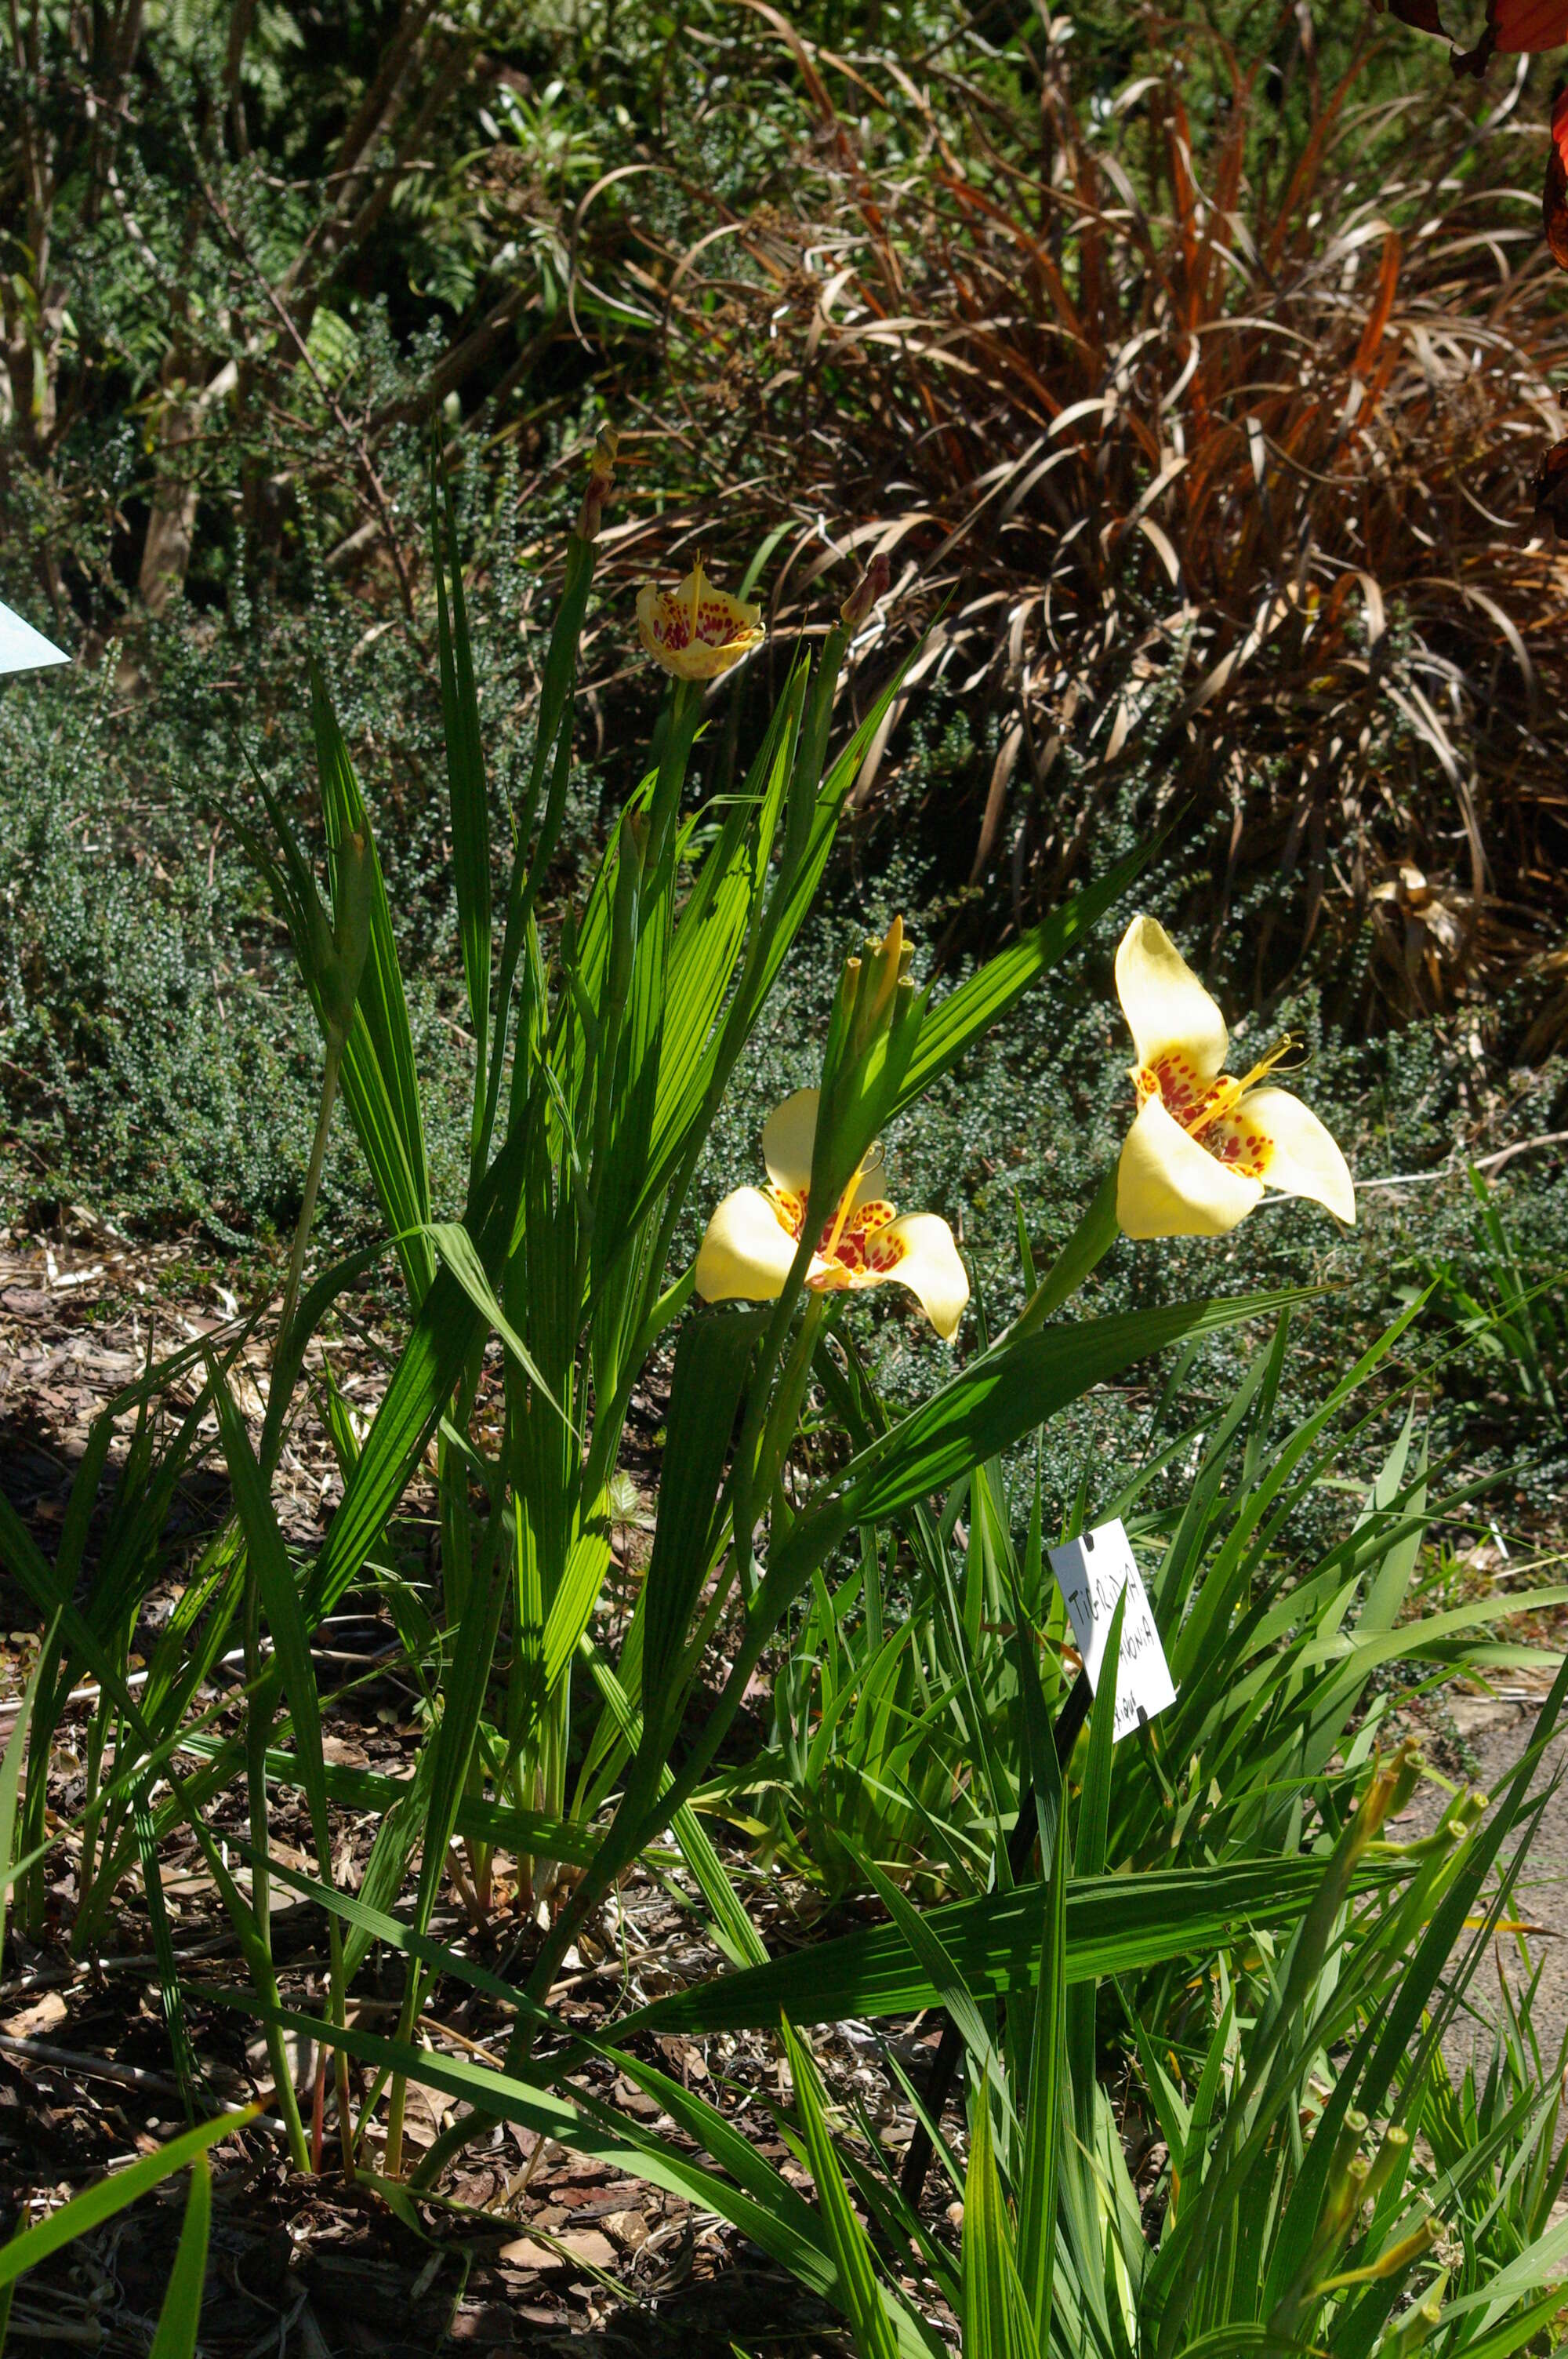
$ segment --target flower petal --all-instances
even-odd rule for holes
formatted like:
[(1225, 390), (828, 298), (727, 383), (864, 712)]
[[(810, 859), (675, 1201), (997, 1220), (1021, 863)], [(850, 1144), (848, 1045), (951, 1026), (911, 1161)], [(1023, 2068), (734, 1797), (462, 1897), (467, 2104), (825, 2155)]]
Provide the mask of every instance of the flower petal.
[(706, 579), (699, 560), (673, 593), (649, 583), (639, 592), (636, 607), (639, 634), (645, 650), (667, 671), (687, 679), (708, 679), (724, 673), (765, 636), (760, 607), (721, 593)]
[(762, 1156), (773, 1186), (804, 1200), (809, 1190), (819, 1093), (816, 1087), (795, 1091), (767, 1119), (762, 1133)]
[(1135, 1239), (1226, 1234), (1235, 1226), (1263, 1195), (1261, 1181), (1227, 1167), (1180, 1126), (1158, 1098), (1151, 1098), (1141, 1106), (1124, 1144), (1119, 1167), (1117, 1212), (1123, 1232)]
[(771, 1300), (779, 1298), (795, 1257), (796, 1245), (766, 1196), (757, 1189), (741, 1188), (724, 1199), (711, 1215), (697, 1258), (695, 1289), (705, 1301), (715, 1302), (728, 1299)]
[(1185, 962), (1158, 920), (1141, 915), (1130, 923), (1118, 950), (1115, 971), (1117, 988), (1141, 1066), (1154, 1071), (1163, 1060), (1176, 1055), (1200, 1089), (1211, 1082), (1223, 1068), (1228, 1045), (1227, 1029), (1218, 1006)]
[(1353, 1180), (1343, 1154), (1320, 1119), (1302, 1102), (1285, 1090), (1264, 1086), (1247, 1093), (1232, 1118), (1241, 1121), (1252, 1135), (1262, 1136), (1261, 1174), (1271, 1187), (1298, 1194), (1321, 1203), (1343, 1222), (1355, 1225), (1356, 1207)]
[(875, 1286), (893, 1278), (914, 1293), (939, 1337), (949, 1342), (956, 1333), (969, 1295), (968, 1280), (949, 1225), (935, 1214), (918, 1212), (900, 1216), (871, 1231), (866, 1242), (867, 1267), (853, 1282), (858, 1286)]

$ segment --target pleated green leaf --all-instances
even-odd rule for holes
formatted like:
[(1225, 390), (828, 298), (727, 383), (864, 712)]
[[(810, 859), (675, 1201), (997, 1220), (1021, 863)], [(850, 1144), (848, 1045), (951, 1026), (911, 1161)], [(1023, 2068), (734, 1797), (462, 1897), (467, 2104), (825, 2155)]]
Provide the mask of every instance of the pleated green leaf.
[(1015, 943), (990, 959), (934, 1006), (925, 1017), (911, 1062), (892, 1105), (894, 1114), (912, 1103), (935, 1082), (1042, 977), (1084, 940), (1101, 917), (1121, 898), (1158, 847), (1159, 839), (1133, 851), (1058, 908)]
[(4, 1942), (8, 1899), (12, 1883), (21, 1870), (15, 1855), (19, 1784), (22, 1765), (28, 1749), (31, 1722), (44, 1661), (51, 1649), (59, 1619), (50, 1626), (22, 1695), (16, 1720), (0, 1763), (0, 1948)]
[(963, 2359), (1035, 2359), (1048, 2349), (1048, 2338), (1035, 2342), (1029, 2329), (1025, 2297), (1018, 2268), (1013, 2231), (997, 2167), (989, 2104), (981, 2100), (974, 2107), (969, 2159), (965, 2181), (962, 2250), (963, 2316)]
[(438, 635), (451, 832), (453, 881), (471, 1027), (475, 1040), (474, 1134), (478, 1139), (488, 1063), (492, 949), (492, 891), (490, 824), (485, 766), (455, 518), (449, 492), (436, 468), (432, 474), (432, 539), (438, 603)]
[(850, 2322), (860, 2359), (897, 2359), (898, 2348), (878, 2284), (876, 2264), (867, 2233), (852, 2205), (838, 2166), (826, 2112), (825, 2093), (811, 2053), (786, 2018), (783, 2025), (783, 2035), (825, 2232), (838, 2267), (841, 2300)]
[(687, 1320), (676, 1351), (654, 1540), (645, 1589), (643, 1688), (647, 1733), (662, 1756), (671, 1729), (670, 1682), (687, 1641), (691, 1617), (708, 1565), (716, 1505), (746, 1371), (767, 1314), (720, 1310)]
[(344, 1096), (416, 1303), (427, 1289), (435, 1266), (430, 1247), (416, 1232), (430, 1219), (429, 1189), (420, 1093), (407, 1008), (384, 879), (364, 801), (320, 667), (311, 665), (311, 714), (335, 899), (339, 848), (349, 836), (362, 833), (370, 853), (370, 941), (341, 1070)]
[[(375, 1546), (451, 1398), (483, 1316), (449, 1269), (440, 1267), (419, 1305), (418, 1312), (351, 1475), (311, 1576), (308, 1593), (312, 1616), (325, 1614), (357, 1577), (368, 1553)], [(512, 1237), (516, 1198), (522, 1185), (527, 1149), (527, 1125), (516, 1124), (479, 1187), (466, 1223), (488, 1284), (492, 1289)]]
[(1194, 1301), (1052, 1327), (998, 1344), (849, 1462), (832, 1498), (805, 1514), (772, 1551), (766, 1586), (787, 1595), (840, 1534), (860, 1524), (882, 1520), (948, 1486), (1035, 1429), (1064, 1406), (1135, 1363), (1187, 1337), (1206, 1335), (1314, 1298), (1310, 1289), (1286, 1289), (1272, 1293)]
[(214, 1391), (224, 1454), (254, 1573), (259, 1584), (263, 1609), (273, 1641), (294, 1724), (297, 1771), (307, 1799), (322, 1875), (331, 1874), (330, 1833), (319, 1695), (307, 1624), (298, 1586), (282, 1538), (271, 1495), (254, 1454), (247, 1431), (225, 1380), (219, 1379)]
[(536, 1365), (526, 1346), (507, 1318), (488, 1278), (468, 1230), (458, 1223), (431, 1223), (427, 1231), (443, 1263), (529, 1378), (558, 1417), (566, 1415)]
[[(1065, 1897), (1065, 1982), (1139, 1971), (1178, 1956), (1201, 1954), (1245, 1938), (1249, 1928), (1287, 1929), (1303, 1914), (1323, 1885), (1323, 1863), (1305, 1858), (1070, 1880)], [(940, 2003), (941, 1994), (896, 1927), (878, 1925), (659, 1999), (616, 2026), (617, 2039), (633, 2031), (704, 2033), (766, 2026), (786, 2012), (799, 2024), (907, 2013)], [(1047, 1889), (1038, 1882), (935, 1908), (927, 1920), (972, 1995), (1000, 1995), (1036, 1984)], [(1409, 1873), (1396, 1862), (1379, 1862), (1361, 1872), (1355, 1889), (1379, 1889)]]

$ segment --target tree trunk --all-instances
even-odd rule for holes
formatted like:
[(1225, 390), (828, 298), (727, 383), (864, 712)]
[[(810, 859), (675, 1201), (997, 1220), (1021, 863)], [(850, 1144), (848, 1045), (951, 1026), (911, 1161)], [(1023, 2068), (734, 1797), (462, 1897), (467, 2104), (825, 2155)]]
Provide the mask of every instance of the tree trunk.
[(171, 387), (158, 429), (159, 460), (152, 506), (146, 533), (138, 578), (138, 592), (148, 614), (161, 617), (175, 596), (182, 592), (188, 574), (199, 503), (199, 478), (191, 448), (201, 437), (208, 410), (232, 392), (237, 381), (236, 364), (231, 361), (194, 397)]

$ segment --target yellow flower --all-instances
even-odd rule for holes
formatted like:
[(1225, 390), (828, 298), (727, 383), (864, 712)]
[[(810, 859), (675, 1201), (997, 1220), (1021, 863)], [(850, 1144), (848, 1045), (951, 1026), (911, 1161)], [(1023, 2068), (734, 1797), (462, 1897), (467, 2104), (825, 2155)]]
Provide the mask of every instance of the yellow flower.
[(1139, 1060), (1131, 1071), (1140, 1108), (1120, 1156), (1116, 1212), (1122, 1230), (1132, 1238), (1227, 1234), (1260, 1201), (1265, 1184), (1314, 1200), (1349, 1224), (1356, 1219), (1353, 1181), (1340, 1150), (1317, 1117), (1295, 1097), (1266, 1082), (1285, 1049), (1279, 1048), (1238, 1081), (1222, 1074), (1229, 1040), (1220, 1011), (1157, 921), (1141, 915), (1131, 922), (1118, 951), (1115, 983)]
[(638, 592), (637, 619), (643, 647), (664, 669), (687, 680), (719, 678), (764, 637), (760, 607), (737, 600), (715, 589), (706, 579), (699, 557), (690, 572), (673, 593), (647, 584)]
[[(799, 1244), (806, 1211), (819, 1093), (815, 1088), (794, 1093), (769, 1118), (762, 1131), (762, 1147), (771, 1184), (766, 1190), (741, 1188), (724, 1199), (709, 1220), (696, 1266), (695, 1288), (707, 1301), (776, 1299), (782, 1292)], [(946, 1341), (955, 1335), (969, 1294), (968, 1279), (948, 1224), (932, 1213), (900, 1214), (876, 1192), (881, 1170), (880, 1148), (873, 1147), (817, 1242), (806, 1283), (816, 1291), (861, 1290), (895, 1280), (913, 1290), (938, 1334)]]

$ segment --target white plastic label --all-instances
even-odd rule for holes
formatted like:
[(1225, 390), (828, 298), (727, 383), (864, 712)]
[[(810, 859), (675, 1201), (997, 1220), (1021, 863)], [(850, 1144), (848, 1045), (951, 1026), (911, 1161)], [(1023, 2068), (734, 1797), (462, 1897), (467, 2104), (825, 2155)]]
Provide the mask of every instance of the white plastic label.
[(0, 675), (68, 662), (70, 658), (46, 639), (21, 617), (4, 605), (0, 605)]
[(1152, 1718), (1175, 1701), (1175, 1694), (1154, 1618), (1124, 1527), (1117, 1518), (1050, 1551), (1050, 1560), (1093, 1690), (1098, 1690), (1111, 1620), (1124, 1586), (1127, 1592), (1117, 1673), (1113, 1741), (1118, 1741), (1138, 1726), (1142, 1716)]

